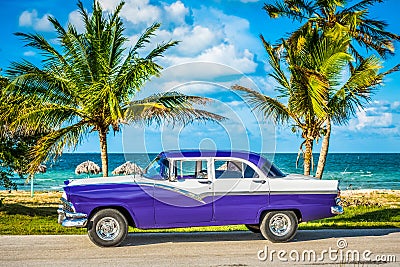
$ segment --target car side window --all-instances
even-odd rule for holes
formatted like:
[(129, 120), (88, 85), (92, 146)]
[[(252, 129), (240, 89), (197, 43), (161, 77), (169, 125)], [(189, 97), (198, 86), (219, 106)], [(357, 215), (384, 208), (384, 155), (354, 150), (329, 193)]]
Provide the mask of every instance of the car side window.
[(215, 160), (214, 164), (215, 168), (215, 179), (234, 178), (243, 178), (243, 163), (241, 162), (235, 161)]
[(253, 168), (244, 163), (239, 161), (223, 160), (215, 160), (214, 164), (215, 168), (215, 178), (217, 179), (232, 178), (258, 178), (258, 175)]
[(172, 171), (172, 176), (179, 180), (184, 179), (207, 179), (208, 177), (207, 166), (207, 161), (205, 160), (175, 160), (174, 163), (174, 167)]
[(257, 172), (250, 166), (246, 164), (243, 165), (245, 165), (244, 174), (244, 178), (259, 178), (259, 176)]

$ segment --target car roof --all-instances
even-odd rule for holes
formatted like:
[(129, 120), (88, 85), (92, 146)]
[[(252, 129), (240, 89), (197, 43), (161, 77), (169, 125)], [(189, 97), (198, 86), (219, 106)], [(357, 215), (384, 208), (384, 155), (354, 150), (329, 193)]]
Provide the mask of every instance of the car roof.
[(260, 155), (256, 153), (247, 151), (233, 150), (167, 150), (169, 151), (164, 151), (159, 154), (159, 157), (164, 158), (188, 158), (211, 157), (229, 157), (238, 158), (250, 161), (254, 164), (259, 167), (263, 166), (267, 160)]
[[(270, 177), (281, 177), (286, 176), (281, 171), (268, 160), (259, 154), (254, 152), (237, 150), (194, 150), (170, 150), (161, 152), (158, 156), (160, 158), (195, 158), (208, 157), (233, 158), (237, 158), (247, 160), (254, 164), (264, 172)], [(267, 165), (267, 169), (262, 168)]]

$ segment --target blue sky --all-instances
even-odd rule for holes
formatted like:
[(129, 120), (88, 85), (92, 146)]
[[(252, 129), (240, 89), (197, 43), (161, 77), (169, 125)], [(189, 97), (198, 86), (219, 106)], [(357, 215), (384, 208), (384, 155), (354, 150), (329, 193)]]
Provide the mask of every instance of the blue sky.
[[(154, 39), (154, 43), (171, 40), (181, 40), (180, 44), (169, 52), (158, 62), (166, 68), (161, 78), (154, 78), (135, 97), (139, 98), (154, 93), (171, 90), (208, 97), (214, 100), (208, 108), (229, 118), (224, 123), (196, 124), (184, 128), (165, 125), (146, 127), (138, 125), (124, 127), (122, 133), (109, 134), (109, 152), (149, 151), (156, 152), (164, 149), (185, 148), (222, 148), (247, 149), (266, 152), (297, 152), (301, 139), (291, 132), (291, 126), (275, 126), (270, 122), (262, 120), (259, 115), (254, 113), (242, 98), (228, 88), (236, 83), (248, 86), (273, 96), (274, 83), (267, 75), (270, 68), (266, 62), (266, 56), (258, 36), (262, 33), (269, 42), (274, 42), (296, 28), (297, 24), (287, 19), (271, 20), (262, 9), (263, 3), (270, 0), (259, 1), (255, 0), (173, 1), (127, 0), (121, 14), (124, 20), (129, 43), (133, 44), (143, 30), (157, 20), (163, 24)], [(400, 152), (400, 73), (395, 73), (386, 79), (383, 86), (378, 89), (373, 96), (373, 101), (363, 110), (358, 111), (356, 117), (352, 118), (347, 126), (334, 126), (330, 152)], [(2, 28), (2, 35), (0, 43), (0, 66), (3, 75), (10, 62), (24, 59), (37, 62), (41, 59), (37, 51), (24, 47), (22, 42), (12, 34), (15, 32), (39, 32), (49, 39), (55, 38), (51, 26), (46, 17), (52, 15), (65, 25), (70, 21), (79, 29), (83, 27), (76, 9), (76, 1), (54, 0), (49, 1), (27, 0), (19, 1), (1, 1), (0, 16)], [(388, 0), (370, 9), (371, 17), (384, 20), (389, 23), (388, 30), (400, 34), (400, 24), (398, 20), (398, 12), (400, 4), (397, 0)], [(98, 137), (93, 133), (77, 148), (79, 152), (99, 152)], [(385, 69), (400, 63), (400, 53), (384, 62)], [(100, 1), (105, 9), (111, 10), (116, 4), (111, 0)], [(92, 0), (84, 0), (84, 6), (90, 10)], [(396, 51), (400, 50), (400, 45), (396, 43)]]

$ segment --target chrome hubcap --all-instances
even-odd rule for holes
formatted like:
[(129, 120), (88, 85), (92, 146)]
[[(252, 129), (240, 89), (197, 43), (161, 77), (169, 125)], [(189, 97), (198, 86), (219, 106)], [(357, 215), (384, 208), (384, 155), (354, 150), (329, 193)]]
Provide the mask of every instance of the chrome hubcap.
[(106, 217), (99, 220), (96, 226), (96, 232), (99, 237), (103, 240), (108, 241), (114, 240), (118, 235), (120, 231), (120, 227), (118, 221), (111, 217)]
[(275, 214), (271, 219), (269, 223), (269, 228), (272, 233), (277, 236), (283, 236), (287, 234), (290, 231), (291, 227), (291, 223), (290, 219), (287, 215), (283, 214)]

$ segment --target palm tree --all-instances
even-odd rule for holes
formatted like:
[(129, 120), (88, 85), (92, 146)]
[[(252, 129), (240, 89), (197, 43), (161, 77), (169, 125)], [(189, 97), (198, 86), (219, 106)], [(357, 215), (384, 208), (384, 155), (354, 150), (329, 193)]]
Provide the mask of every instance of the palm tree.
[[(280, 46), (274, 47), (270, 44), (261, 36), (262, 41), (269, 57), (269, 62), (273, 69), (272, 76), (278, 84), (276, 90), (279, 96), (275, 99), (250, 89), (237, 85), (231, 88), (243, 92), (255, 109), (261, 111), (266, 118), (271, 118), (277, 123), (293, 123), (294, 129), (300, 132), (304, 140), (299, 149), (302, 150), (305, 145), (304, 156), (304, 174), (309, 176), (312, 164), (312, 153), (314, 141), (320, 137), (321, 131), (321, 122), (319, 118), (326, 116), (326, 109), (325, 96), (332, 86), (336, 85), (337, 81), (337, 76), (352, 57), (344, 51), (349, 42), (349, 38), (338, 39), (336, 42), (332, 42), (313, 29), (310, 28), (301, 45), (293, 47), (284, 41), (282, 43), (284, 49), (282, 50)], [(278, 100), (285, 99), (287, 104)]]
[[(277, 123), (292, 123), (295, 131), (299, 131), (304, 141), (300, 146), (300, 151), (305, 147), (303, 154), (304, 160), (304, 175), (310, 175), (312, 164), (312, 154), (314, 141), (324, 136), (323, 143), (329, 142), (330, 128), (323, 126), (332, 124), (326, 122), (327, 118), (337, 124), (343, 124), (360, 108), (366, 103), (370, 101), (370, 96), (374, 88), (379, 85), (384, 77), (396, 69), (379, 74), (381, 63), (379, 59), (373, 56), (363, 59), (352, 68), (345, 71), (350, 66), (348, 62), (354, 59), (346, 51), (350, 38), (333, 40), (324, 37), (312, 29), (304, 38), (302, 44), (294, 47), (290, 46), (283, 40), (283, 51), (280, 45), (273, 47), (261, 37), (269, 57), (269, 62), (273, 69), (272, 76), (279, 85), (275, 88), (279, 96), (275, 99), (248, 88), (236, 85), (232, 88), (243, 92), (251, 105), (256, 109), (262, 112), (265, 117), (273, 119)], [(278, 100), (285, 99), (286, 103)], [(283, 66), (288, 66), (287, 70)]]
[(160, 24), (156, 23), (146, 29), (132, 48), (126, 48), (127, 38), (123, 36), (124, 27), (119, 14), (124, 4), (120, 3), (112, 13), (106, 16), (97, 0), (93, 4), (93, 13), (89, 14), (79, 1), (78, 6), (85, 28), (84, 33), (78, 33), (75, 27), (70, 24), (65, 28), (53, 17), (48, 18), (56, 30), (58, 45), (53, 45), (39, 34), (15, 33), (30, 47), (38, 49), (43, 57), (40, 67), (28, 61), (13, 62), (8, 72), (12, 81), (9, 87), (10, 94), (19, 95), (25, 99), (21, 104), (10, 107), (9, 114), (15, 115), (14, 127), (21, 125), (31, 130), (42, 128), (53, 129), (50, 133), (39, 139), (32, 152), (32, 160), (29, 170), (33, 173), (41, 163), (62, 153), (64, 147), (75, 148), (91, 131), (99, 132), (103, 176), (108, 176), (107, 136), (110, 130), (119, 131), (122, 123), (160, 123), (164, 121), (171, 123), (188, 123), (195, 119), (204, 120), (222, 120), (221, 116), (196, 108), (207, 103), (209, 99), (171, 92), (153, 95), (141, 100), (131, 100), (147, 80), (154, 76), (158, 76), (162, 68), (156, 61), (165, 51), (179, 43), (174, 41), (160, 43), (144, 57), (139, 56), (140, 50), (149, 44)]
[(399, 70), (399, 65), (383, 73), (378, 73), (381, 66), (380, 60), (374, 56), (370, 56), (360, 62), (357, 66), (353, 67), (346, 66), (348, 69), (349, 75), (346, 74), (341, 78), (344, 82), (338, 87), (331, 87), (326, 96), (327, 109), (327, 113), (325, 117), (320, 118), (321, 128), (324, 124), (326, 126), (322, 129), (324, 136), (321, 146), (321, 150), (315, 177), (321, 179), (324, 171), (326, 159), (328, 154), (331, 131), (331, 124), (342, 125), (347, 123), (349, 119), (356, 114), (356, 111), (362, 109), (371, 99), (371, 95), (376, 87), (380, 85), (386, 75)]
[[(351, 41), (348, 45), (348, 49), (355, 58), (357, 63), (368, 62), (357, 47), (364, 47), (367, 51), (371, 49), (376, 51), (383, 58), (394, 53), (394, 47), (393, 43), (400, 40), (400, 36), (396, 34), (386, 31), (387, 24), (382, 21), (368, 18), (368, 7), (383, 0), (363, 0), (348, 7), (345, 7), (347, 0), (315, 0), (311, 1), (299, 0), (285, 0), (271, 4), (265, 4), (263, 9), (267, 12), (270, 18), (277, 18), (282, 16), (301, 21), (306, 20), (306, 23), (297, 30), (291, 34), (287, 41), (294, 46), (300, 41), (305, 31), (311, 27), (318, 31), (322, 31), (323, 35), (334, 40), (343, 36), (349, 37)], [(323, 131), (325, 132), (317, 168), (316, 177), (322, 178), (329, 146), (332, 121), (342, 124), (345, 124), (354, 113), (355, 108), (363, 108), (362, 102), (357, 102), (356, 107), (351, 104), (343, 105), (351, 109), (343, 113), (349, 116), (338, 121), (331, 118), (336, 111), (343, 112), (343, 110), (328, 110), (331, 108), (336, 108), (336, 105), (329, 105), (331, 99), (329, 93), (325, 97), (325, 102), (328, 109), (327, 114), (324, 120), (325, 128)], [(387, 72), (382, 74), (377, 80), (390, 73), (399, 69), (399, 64)], [(355, 74), (355, 68), (352, 62), (349, 62), (349, 72)], [(371, 88), (377, 85), (376, 81), (371, 81), (371, 84), (367, 87)], [(369, 100), (369, 97), (361, 96), (365, 100)], [(351, 98), (345, 98), (351, 101)]]
[(357, 60), (363, 59), (362, 53), (357, 49), (357, 45), (368, 50), (373, 49), (382, 57), (394, 54), (394, 41), (400, 41), (400, 36), (385, 30), (388, 25), (383, 21), (369, 18), (368, 8), (376, 3), (382, 2), (384, 0), (362, 0), (346, 8), (347, 0), (281, 0), (271, 4), (264, 4), (263, 8), (271, 18), (275, 19), (281, 17), (286, 17), (301, 22), (305, 20), (305, 24), (290, 35), (288, 42), (297, 43), (298, 38), (301, 37), (302, 33), (310, 27), (315, 28), (323, 32), (325, 36), (329, 36), (334, 39), (344, 35), (352, 38), (348, 48)]

